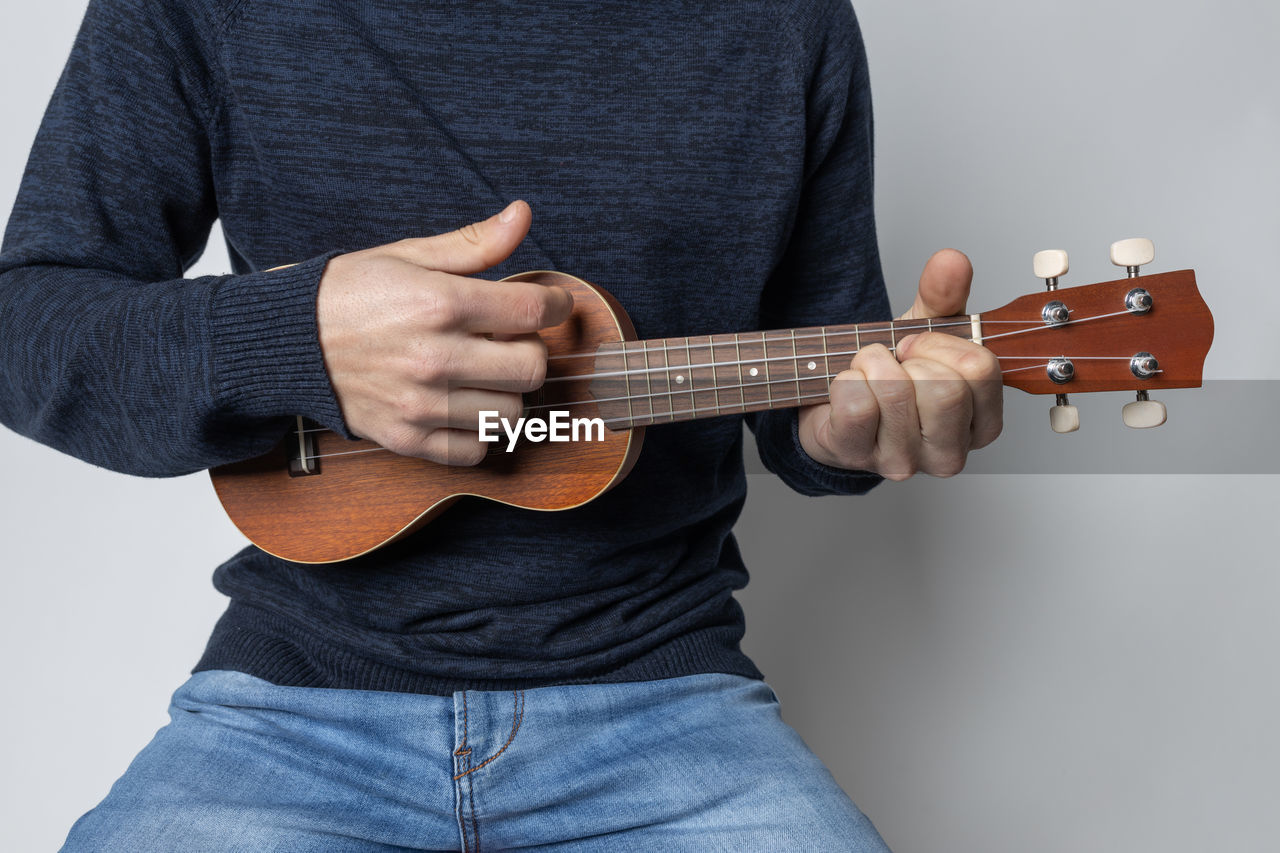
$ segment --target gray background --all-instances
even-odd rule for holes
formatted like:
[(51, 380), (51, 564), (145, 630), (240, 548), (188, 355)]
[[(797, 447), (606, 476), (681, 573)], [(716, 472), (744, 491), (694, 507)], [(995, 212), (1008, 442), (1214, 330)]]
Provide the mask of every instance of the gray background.
[[(1170, 424), (1149, 440), (1119, 425), (1120, 394), (1078, 399), (1085, 427), (1072, 437), (1048, 432), (1045, 399), (1008, 391), (1009, 435), (973, 460), (983, 473), (886, 485), (863, 499), (803, 499), (765, 475), (755, 476), (740, 536), (754, 579), (740, 597), (749, 615), (746, 645), (782, 698), (783, 711), (898, 851), (1257, 851), (1277, 849), (1280, 692), (1275, 678), (1280, 584), (1270, 550), (1276, 476), (1205, 472), (1275, 471), (1275, 382), (1236, 382), (1231, 393), (1169, 391)], [(1277, 235), (1280, 11), (1263, 2), (972, 2), (866, 0), (858, 5), (870, 56), (877, 111), (879, 221), (885, 265), (898, 311), (909, 305), (919, 267), (932, 249), (951, 244), (969, 251), (979, 272), (972, 308), (994, 307), (1037, 287), (1029, 265), (1034, 250), (1058, 246), (1073, 252), (1068, 285), (1115, 278), (1105, 253), (1111, 240), (1142, 234), (1157, 242), (1156, 270), (1195, 267), (1218, 324), (1206, 372), (1215, 379), (1280, 379), (1280, 342), (1270, 324), (1280, 298), (1269, 271)], [(0, 635), (5, 673), (0, 791), (0, 848), (53, 850), (77, 815), (90, 808), (164, 720), (168, 696), (192, 666), (223, 603), (208, 582), (211, 567), (242, 544), (202, 476), (152, 482), (102, 472), (6, 432), (0, 435), (0, 533), (4, 534)], [(79, 22), (84, 0), (46, 0), (40, 5), (12, 4), (0, 37), (0, 209), (9, 210), (31, 139)], [(1182, 461), (1199, 446), (1232, 448), (1234, 463), (1217, 469)], [(196, 273), (223, 271), (226, 257), (217, 236)], [(1104, 456), (1121, 464), (1059, 463)]]

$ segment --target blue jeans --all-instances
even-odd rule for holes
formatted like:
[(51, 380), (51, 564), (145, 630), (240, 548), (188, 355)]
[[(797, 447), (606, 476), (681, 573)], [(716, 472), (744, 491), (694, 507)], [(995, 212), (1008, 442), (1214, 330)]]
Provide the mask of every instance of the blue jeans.
[(236, 671), (198, 672), (174, 694), (169, 724), (145, 747), (100, 805), (79, 819), (69, 834), (64, 851), (253, 851), (493, 851), (516, 848), (544, 851), (887, 851), (880, 836), (797, 734), (781, 720), (776, 697), (765, 683), (733, 675), (709, 674), (655, 681), (455, 693), (452, 697), (278, 686)]

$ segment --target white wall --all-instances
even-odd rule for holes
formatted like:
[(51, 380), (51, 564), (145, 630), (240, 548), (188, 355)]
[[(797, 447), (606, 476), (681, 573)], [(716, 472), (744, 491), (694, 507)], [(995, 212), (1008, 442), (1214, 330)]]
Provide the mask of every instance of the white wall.
[[(868, 498), (806, 500), (757, 475), (740, 537), (754, 578), (741, 597), (748, 612), (747, 647), (781, 696), (785, 713), (899, 851), (1258, 851), (1274, 849), (1280, 705), (1272, 648), (1280, 644), (1280, 578), (1267, 547), (1276, 516), (1271, 382), (1165, 394), (1172, 422), (1150, 437), (1124, 432), (1117, 417), (1123, 394), (1079, 400), (1085, 428), (1070, 438), (1048, 432), (1045, 399), (1008, 392), (1009, 434), (974, 460), (987, 474), (883, 486)], [(1279, 307), (1266, 256), (1279, 235), (1280, 62), (1272, 48), (1280, 17), (1272, 4), (1226, 0), (1208, 7), (1134, 0), (1014, 3), (860, 2), (876, 97), (881, 243), (896, 306), (907, 306), (920, 265), (931, 249), (950, 244), (968, 250), (978, 270), (973, 309), (990, 308), (1036, 288), (1029, 257), (1039, 247), (1072, 251), (1071, 285), (1115, 277), (1105, 252), (1113, 239), (1141, 234), (1157, 241), (1156, 270), (1195, 267), (1218, 324), (1207, 373), (1216, 379), (1280, 379), (1280, 344), (1267, 319)], [(7, 735), (0, 770), (0, 849), (53, 850), (76, 817), (95, 803), (164, 719), (168, 697), (196, 659), (223, 602), (208, 583), (211, 568), (241, 543), (202, 477), (148, 482), (99, 471), (6, 432), (0, 434), (1, 640), (7, 677), (0, 717)], [(32, 136), (82, 13), (83, 0), (48, 0), (11, 11), (0, 35), (0, 210), (8, 212)], [(1232, 449), (1237, 472), (1255, 455), (1263, 475), (1193, 474), (1193, 449), (1206, 446)], [(1119, 448), (1129, 472), (1111, 475), (1087, 461)], [(217, 236), (196, 274), (221, 271), (226, 264)], [(1014, 474), (1075, 468), (1089, 474)]]

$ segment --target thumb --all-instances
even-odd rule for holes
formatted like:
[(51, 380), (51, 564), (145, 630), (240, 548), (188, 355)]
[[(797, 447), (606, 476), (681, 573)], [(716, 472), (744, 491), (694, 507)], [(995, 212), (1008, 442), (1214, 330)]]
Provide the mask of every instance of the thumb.
[(957, 315), (964, 313), (973, 273), (972, 266), (967, 256), (956, 249), (944, 249), (935, 253), (927, 262), (921, 275), (917, 294), (912, 308), (899, 319), (917, 319)]
[(501, 212), (481, 222), (466, 225), (454, 231), (430, 237), (405, 239), (384, 247), (391, 254), (428, 269), (463, 275), (477, 273), (499, 264), (511, 255), (527, 234), (531, 224), (532, 215), (528, 204), (519, 200), (513, 202)]

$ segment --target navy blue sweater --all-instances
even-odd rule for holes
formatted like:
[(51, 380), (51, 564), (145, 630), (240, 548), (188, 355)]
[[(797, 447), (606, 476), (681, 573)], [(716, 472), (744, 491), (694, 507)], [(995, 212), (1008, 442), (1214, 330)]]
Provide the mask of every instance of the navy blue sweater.
[[(0, 415), (11, 428), (97, 465), (146, 477), (175, 475), (261, 454), (274, 446), (295, 414), (345, 432), (317, 341), (314, 294), (331, 254), (450, 230), (523, 197), (535, 211), (532, 234), (492, 278), (531, 268), (562, 269), (600, 284), (619, 298), (645, 339), (887, 318), (872, 212), (871, 115), (864, 52), (848, 0), (747, 0), (721, 3), (475, 0), (320, 2), (285, 0), (93, 0), (36, 140), (0, 255)], [(328, 566), (293, 565), (249, 547), (216, 570), (215, 585), (232, 599), (196, 669), (236, 669), (282, 684), (429, 692), (657, 678), (712, 671), (760, 676), (738, 647), (744, 618), (732, 595), (748, 578), (730, 530), (745, 499), (741, 416), (652, 428), (634, 473), (606, 496), (575, 510), (544, 515), (467, 498), (421, 532), (359, 560)], [(805, 494), (860, 493), (874, 478), (823, 467), (803, 454), (792, 410), (749, 416), (765, 465)], [(235, 274), (186, 280), (216, 218), (222, 221)]]

